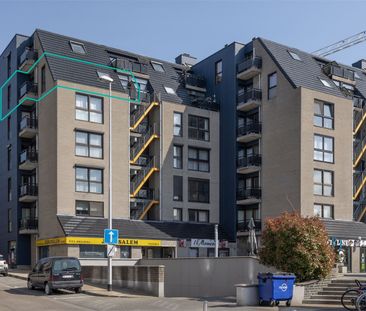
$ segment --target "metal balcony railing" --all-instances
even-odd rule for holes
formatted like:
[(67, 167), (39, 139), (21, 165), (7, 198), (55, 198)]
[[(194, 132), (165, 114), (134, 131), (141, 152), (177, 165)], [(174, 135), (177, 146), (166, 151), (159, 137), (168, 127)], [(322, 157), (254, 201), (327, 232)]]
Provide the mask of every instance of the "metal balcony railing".
[(260, 166), (261, 164), (261, 157), (260, 153), (255, 155), (244, 157), (239, 157), (237, 160), (237, 167), (239, 168), (243, 168), (253, 166)]
[(146, 103), (150, 103), (150, 105), (137, 105), (136, 103), (131, 111), (130, 121), (130, 125), (131, 127), (135, 127), (138, 122), (139, 124), (142, 120), (144, 115), (147, 115), (150, 111), (156, 104), (160, 102), (160, 100), (159, 96), (155, 94), (141, 93), (141, 98), (140, 98), (143, 103), (144, 101), (142, 97), (148, 96), (145, 98), (146, 102)]
[(29, 161), (33, 163), (36, 163), (38, 160), (38, 152), (31, 148), (29, 149), (27, 149), (21, 152), (19, 158), (19, 163), (21, 164), (27, 161)]
[[(247, 232), (249, 231), (249, 227), (248, 227), (250, 220), (250, 219), (248, 220), (238, 221), (237, 224), (237, 231), (243, 232)], [(261, 221), (260, 219), (254, 219), (255, 231), (261, 231), (262, 228)]]
[(260, 199), (261, 197), (261, 188), (238, 188), (237, 191), (237, 200), (256, 199)]
[(153, 139), (159, 135), (159, 128), (158, 124), (154, 123), (153, 125), (149, 127), (147, 131), (140, 137), (138, 138), (138, 142), (131, 147), (130, 152), (130, 158), (132, 162), (136, 161), (139, 154), (140, 154), (146, 149)]
[(38, 90), (37, 85), (36, 83), (29, 81), (27, 81), (22, 84), (22, 85), (19, 92), (19, 98), (21, 98), (27, 94), (29, 93), (36, 94)]
[(362, 109), (364, 106), (364, 99), (357, 97), (353, 97), (353, 106), (356, 108)]
[(135, 198), (138, 193), (147, 180), (147, 178), (151, 175), (153, 171), (157, 169), (157, 165), (155, 157), (152, 157), (146, 166), (145, 166), (140, 170), (138, 172), (131, 182), (130, 185), (131, 193)]
[(260, 134), (261, 132), (261, 123), (259, 122), (252, 122), (254, 123), (240, 125), (237, 130), (237, 136), (243, 136), (254, 133), (255, 134)]
[(329, 63), (323, 67), (324, 73), (326, 73), (329, 77), (329, 75), (333, 75), (346, 79), (354, 81), (355, 79), (355, 75), (354, 71), (351, 70), (346, 68), (340, 67), (340, 66), (333, 63)]
[(19, 230), (37, 230), (38, 228), (38, 218), (22, 218), (24, 219), (20, 219), (19, 224)]
[(20, 131), (27, 129), (37, 129), (38, 124), (38, 120), (36, 118), (32, 118), (28, 116), (24, 116), (21, 120), (19, 126)]
[(19, 195), (20, 193), (20, 197), (25, 196), (38, 196), (38, 185), (36, 184), (24, 184), (20, 186), (20, 190)]
[(240, 104), (246, 103), (250, 101), (261, 101), (262, 97), (262, 91), (259, 89), (255, 89), (255, 88), (251, 90), (240, 94), (238, 94), (237, 104), (239, 105)]
[(206, 81), (204, 77), (188, 73), (186, 73), (184, 77), (185, 84), (187, 87), (187, 85), (200, 88), (206, 88)]
[(257, 56), (256, 57), (248, 59), (241, 63), (237, 65), (237, 73), (240, 73), (245, 71), (251, 68), (252, 67), (259, 69), (262, 67), (262, 58)]
[(120, 58), (118, 58), (117, 61), (112, 63), (111, 65), (115, 67), (120, 69), (127, 70), (138, 73), (145, 74), (147, 75), (148, 72), (147, 65), (140, 62), (126, 59)]

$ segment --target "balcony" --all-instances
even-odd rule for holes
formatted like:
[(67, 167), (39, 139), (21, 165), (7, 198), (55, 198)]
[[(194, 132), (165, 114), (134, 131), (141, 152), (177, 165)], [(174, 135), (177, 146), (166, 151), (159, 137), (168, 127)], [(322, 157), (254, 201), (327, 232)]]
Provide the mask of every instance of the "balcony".
[(247, 174), (257, 172), (260, 170), (261, 166), (261, 155), (257, 154), (258, 155), (254, 155), (246, 157), (239, 157), (237, 161), (237, 173), (243, 174)]
[(253, 122), (255, 123), (241, 125), (238, 127), (237, 134), (237, 142), (243, 143), (247, 143), (258, 139), (261, 138), (261, 123), (259, 122)]
[(158, 124), (154, 123), (153, 125), (149, 127), (147, 131), (141, 135), (142, 136), (137, 139), (138, 140), (130, 149), (130, 157), (131, 159), (130, 164), (135, 164), (138, 159), (150, 145), (154, 140), (159, 138), (159, 128)]
[(244, 205), (254, 204), (262, 202), (261, 201), (261, 189), (259, 188), (249, 188), (247, 189), (243, 188), (239, 188), (237, 191), (237, 204)]
[(149, 75), (148, 74), (147, 64), (146, 64), (140, 62), (122, 58), (118, 58), (116, 61), (111, 64), (113, 67), (124, 70), (131, 71), (138, 74), (144, 75), (145, 77)]
[(155, 191), (155, 189), (150, 189), (142, 188), (138, 193), (134, 199), (131, 199), (130, 209), (130, 213), (131, 219), (143, 219), (150, 209), (157, 204), (159, 204), (159, 195), (158, 191)]
[(358, 110), (362, 110), (364, 106), (364, 100), (361, 98), (357, 97), (353, 97), (353, 107)]
[(28, 116), (26, 116), (21, 119), (19, 127), (19, 137), (21, 138), (25, 138), (30, 139), (35, 137), (38, 131), (37, 129), (38, 125), (38, 121), (36, 118), (32, 118)]
[(237, 65), (237, 78), (242, 80), (246, 80), (252, 78), (257, 75), (261, 72), (262, 64), (262, 58), (257, 56), (257, 57), (252, 58), (248, 59), (241, 63)]
[(38, 196), (38, 185), (36, 184), (22, 184), (24, 185), (20, 186), (19, 198), (19, 202), (26, 202), (26, 203), (30, 202), (34, 202), (37, 200)]
[[(249, 227), (248, 227), (250, 220), (250, 219), (248, 220), (238, 221), (237, 224), (237, 231), (240, 232), (249, 232)], [(255, 230), (256, 232), (261, 231), (262, 228), (261, 221), (260, 219), (254, 219)]]
[(186, 88), (195, 91), (202, 92), (206, 92), (206, 82), (204, 78), (200, 76), (187, 73), (184, 77), (185, 85)]
[(142, 169), (137, 172), (137, 173), (130, 183), (130, 188), (131, 192), (130, 197), (132, 198), (136, 198), (137, 196), (143, 188), (145, 184), (154, 173), (159, 171), (158, 164), (154, 157), (152, 157), (146, 166), (142, 167)]
[(19, 103), (20, 103), (26, 106), (31, 106), (35, 103), (35, 99), (37, 99), (38, 90), (38, 86), (36, 83), (29, 81), (25, 81), (27, 82), (24, 82), (20, 89), (19, 94)]
[(336, 63), (335, 62), (331, 62), (324, 66), (323, 69), (324, 73), (332, 79), (349, 84), (354, 85), (356, 84), (354, 71), (351, 70), (340, 66)]
[(26, 48), (24, 52), (21, 55), (19, 59), (19, 70), (26, 71), (28, 71), (32, 66), (35, 62), (38, 57), (38, 52), (32, 49)]
[(27, 149), (23, 151), (22, 151), (20, 155), (19, 162), (19, 169), (22, 170), (32, 170), (36, 168), (38, 163), (38, 152), (32, 149)]
[(38, 232), (38, 218), (23, 218), (25, 219), (20, 219), (19, 224), (19, 234), (37, 234)]
[(259, 89), (253, 89), (251, 90), (238, 95), (237, 108), (237, 110), (245, 112), (259, 107), (261, 105), (262, 95), (262, 91)]

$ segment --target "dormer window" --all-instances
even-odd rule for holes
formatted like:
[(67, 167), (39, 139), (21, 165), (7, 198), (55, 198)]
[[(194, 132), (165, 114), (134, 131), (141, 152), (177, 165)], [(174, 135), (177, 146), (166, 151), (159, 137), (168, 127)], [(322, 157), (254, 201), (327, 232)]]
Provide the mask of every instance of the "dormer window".
[(74, 41), (70, 41), (70, 45), (71, 47), (73, 52), (80, 54), (86, 54), (86, 52), (85, 47), (83, 43), (76, 42)]

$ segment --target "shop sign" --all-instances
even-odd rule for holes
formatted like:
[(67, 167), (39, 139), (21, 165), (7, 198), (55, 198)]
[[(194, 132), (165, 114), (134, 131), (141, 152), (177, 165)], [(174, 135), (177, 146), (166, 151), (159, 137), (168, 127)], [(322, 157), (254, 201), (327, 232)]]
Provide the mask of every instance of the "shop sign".
[(339, 239), (331, 238), (333, 239), (329, 239), (329, 244), (333, 246), (341, 246), (358, 247), (365, 247), (366, 245), (366, 240), (352, 239)]
[(203, 239), (191, 239), (191, 243), (190, 247), (194, 247), (211, 248), (215, 248), (215, 240)]

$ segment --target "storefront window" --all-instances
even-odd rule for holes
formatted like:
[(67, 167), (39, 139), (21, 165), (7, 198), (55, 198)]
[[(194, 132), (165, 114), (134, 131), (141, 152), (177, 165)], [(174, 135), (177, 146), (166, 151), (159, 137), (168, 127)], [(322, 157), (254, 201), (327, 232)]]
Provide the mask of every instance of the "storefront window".
[(189, 257), (199, 257), (199, 252), (198, 248), (189, 248)]
[(129, 246), (121, 246), (120, 249), (120, 258), (131, 258), (131, 247)]
[(80, 245), (80, 258), (106, 258), (106, 246), (104, 245)]

